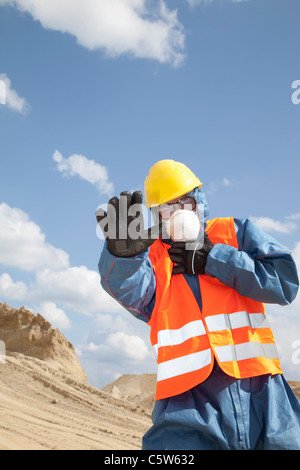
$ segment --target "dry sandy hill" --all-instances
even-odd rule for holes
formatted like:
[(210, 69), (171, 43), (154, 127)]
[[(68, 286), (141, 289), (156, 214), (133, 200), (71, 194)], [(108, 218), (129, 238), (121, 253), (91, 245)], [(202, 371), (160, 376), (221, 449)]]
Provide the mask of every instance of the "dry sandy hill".
[[(51, 449), (64, 450), (129, 450), (140, 449), (142, 436), (151, 425), (151, 412), (153, 408), (156, 378), (155, 374), (135, 375), (124, 375), (100, 391), (86, 382), (86, 378), (73, 347), (58, 330), (53, 330), (48, 322), (40, 315), (36, 316), (24, 308), (17, 310), (0, 303), (0, 341), (4, 341), (6, 346), (5, 364), (0, 364), (0, 450), (47, 450)], [(300, 398), (300, 382), (290, 382), (296, 393)]]
[(58, 330), (53, 330), (48, 322), (40, 315), (36, 316), (24, 308), (18, 310), (12, 309), (6, 304), (0, 304), (0, 340), (5, 342), (6, 346), (5, 364), (0, 364), (0, 450), (47, 450), (51, 449), (66, 450), (91, 450), (124, 450), (141, 449), (141, 437), (151, 425), (150, 412), (142, 407), (115, 397), (88, 384), (73, 347)]
[(142, 407), (150, 413), (152, 413), (155, 401), (156, 374), (145, 374), (141, 375), (124, 375), (122, 376), (112, 383), (101, 389), (106, 392), (111, 396), (115, 398), (125, 400), (135, 406)]
[(0, 304), (0, 338), (5, 344), (6, 350), (10, 352), (16, 352), (46, 361), (54, 366), (63, 368), (67, 370), (79, 379), (86, 380), (86, 376), (77, 357), (75, 350), (71, 343), (60, 333), (58, 329), (52, 329), (51, 324), (44, 319), (40, 314), (36, 316), (24, 307), (18, 310), (12, 308), (5, 304)]

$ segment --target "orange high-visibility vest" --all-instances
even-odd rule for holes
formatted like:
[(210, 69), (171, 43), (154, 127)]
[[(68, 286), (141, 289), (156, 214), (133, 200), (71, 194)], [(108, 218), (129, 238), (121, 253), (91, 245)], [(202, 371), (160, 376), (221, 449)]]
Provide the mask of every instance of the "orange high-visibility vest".
[[(156, 400), (180, 394), (203, 382), (211, 373), (215, 357), (223, 372), (238, 379), (267, 374), (282, 374), (274, 337), (265, 314), (265, 309), (262, 303), (240, 295), (233, 289), (221, 283), (218, 279), (205, 275), (198, 275), (202, 300), (202, 312), (187, 282), (182, 274), (172, 275), (173, 264), (168, 253), (170, 246), (159, 239), (155, 241), (151, 247), (149, 256), (153, 266), (156, 278), (156, 297), (155, 304), (149, 324), (151, 328), (150, 339), (157, 357), (157, 379)], [(218, 218), (208, 222), (206, 231), (213, 244), (220, 243), (238, 247), (233, 218)]]

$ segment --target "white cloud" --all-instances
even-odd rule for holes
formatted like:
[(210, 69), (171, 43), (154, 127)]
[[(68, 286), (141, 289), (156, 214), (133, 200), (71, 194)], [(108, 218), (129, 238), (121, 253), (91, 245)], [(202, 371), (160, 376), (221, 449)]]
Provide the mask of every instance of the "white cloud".
[[(0, 76), (0, 104), (6, 105), (6, 106), (14, 111), (18, 112), (22, 114), (26, 114), (30, 108), (25, 98), (20, 97), (16, 91), (11, 87), (11, 81), (8, 76), (3, 72)], [(0, 3), (1, 6), (1, 0)]]
[(15, 267), (25, 271), (35, 271), (46, 267), (55, 270), (67, 267), (69, 264), (69, 256), (65, 251), (56, 248), (46, 242), (45, 237), (40, 228), (37, 224), (30, 220), (29, 216), (19, 208), (12, 208), (3, 202), (0, 206), (0, 265)]
[(0, 79), (0, 105), (6, 105), (6, 85), (3, 79)]
[(284, 233), (288, 234), (297, 229), (297, 224), (289, 220), (283, 221), (285, 222), (278, 221), (268, 217), (256, 217), (250, 216), (249, 218), (258, 226), (262, 229), (267, 232), (273, 232)]
[(85, 156), (74, 154), (67, 158), (64, 158), (60, 152), (56, 150), (53, 155), (53, 159), (57, 164), (58, 171), (61, 172), (64, 177), (71, 177), (78, 176), (82, 179), (96, 186), (100, 194), (106, 194), (111, 195), (113, 191), (114, 187), (113, 183), (109, 181), (108, 173), (106, 168), (93, 160), (88, 160)]
[(133, 335), (127, 335), (123, 332), (116, 332), (110, 334), (107, 339), (107, 345), (113, 349), (121, 354), (124, 354), (125, 358), (132, 360), (135, 362), (142, 362), (148, 355), (148, 349), (144, 341), (139, 336)]
[(53, 328), (66, 329), (70, 329), (71, 327), (71, 323), (69, 319), (65, 313), (62, 309), (58, 308), (54, 302), (42, 302), (39, 308), (39, 313), (51, 324)]
[(299, 220), (300, 218), (300, 212), (299, 212), (295, 214), (290, 215), (292, 216), (287, 216), (286, 219), (291, 220)]
[(222, 180), (218, 180), (212, 181), (207, 185), (206, 192), (208, 194), (212, 194), (219, 190), (221, 188), (232, 186), (234, 183), (235, 185), (235, 181), (234, 179), (230, 179), (224, 176)]
[(233, 182), (229, 179), (225, 177), (223, 179), (223, 186), (230, 186), (232, 183)]
[[(120, 311), (121, 315), (117, 315), (110, 313), (99, 313), (95, 315), (95, 325), (97, 329), (97, 330), (114, 331), (126, 331), (128, 328), (128, 319), (125, 311), (122, 307), (122, 311), (120, 308)], [(126, 315), (126, 318), (123, 318), (123, 317), (124, 311)]]
[(177, 67), (183, 62), (184, 35), (182, 26), (178, 20), (176, 10), (169, 10), (164, 0), (36, 0), (0, 0), (0, 5), (10, 5), (31, 14), (34, 19), (40, 21), (44, 28), (70, 34), (75, 37), (80, 45), (91, 50), (102, 49), (108, 56), (115, 57), (125, 54), (138, 58), (145, 58), (154, 59), (162, 63), (170, 63)]
[(84, 315), (90, 315), (101, 312), (116, 312), (120, 311), (122, 307), (107, 294), (100, 285), (100, 277), (98, 272), (90, 270), (84, 266), (78, 267), (70, 267), (56, 271), (47, 269), (37, 272), (35, 281), (31, 287), (31, 294), (34, 299), (42, 301), (46, 299), (64, 306), (65, 309), (74, 311)]
[(105, 292), (101, 286), (99, 273), (84, 266), (77, 267), (69, 265), (69, 255), (64, 251), (54, 247), (45, 241), (45, 236), (38, 225), (32, 221), (26, 213), (20, 209), (10, 207), (3, 202), (0, 206), (0, 265), (18, 269), (22, 271), (33, 272), (34, 278), (28, 285), (22, 281), (14, 281), (9, 274), (4, 272), (0, 276), (0, 295), (2, 299), (21, 301), (34, 306), (35, 311), (41, 304), (46, 306), (48, 312), (52, 311), (52, 316), (56, 311), (53, 304), (58, 304), (58, 309), (62, 308), (68, 310), (87, 315), (103, 312), (118, 312), (123, 308)]
[(0, 277), (0, 297), (3, 298), (9, 298), (13, 300), (15, 300), (24, 299), (28, 294), (28, 290), (27, 285), (23, 282), (20, 281), (15, 283), (12, 279), (10, 275), (6, 273), (3, 273)]
[(108, 361), (115, 361), (117, 355), (122, 361), (128, 360), (134, 363), (141, 363), (148, 357), (149, 351), (143, 339), (136, 335), (129, 335), (121, 331), (117, 331), (109, 334), (101, 344), (96, 344), (92, 341), (84, 348), (89, 352), (96, 355), (98, 359)]
[[(101, 388), (121, 375), (126, 374), (156, 373), (156, 364), (153, 353), (151, 349), (148, 330), (144, 339), (143, 335), (121, 331), (117, 331), (116, 326), (113, 331), (99, 330), (96, 338), (91, 340), (85, 345), (78, 346), (76, 350), (89, 377), (89, 381), (96, 386)], [(137, 320), (133, 319), (135, 325), (141, 323)], [(129, 319), (131, 314), (125, 312)]]
[(55, 270), (44, 269), (35, 273), (35, 277), (28, 285), (22, 281), (14, 282), (9, 274), (3, 273), (0, 277), (0, 298), (6, 301), (18, 301), (32, 306), (31, 309), (36, 313), (40, 313), (47, 318), (50, 323), (54, 322), (55, 327), (60, 328), (68, 328), (69, 323), (64, 310), (88, 316), (99, 315), (103, 312), (104, 316), (108, 312), (112, 317), (110, 321), (107, 317), (107, 322), (111, 321), (111, 324), (116, 326), (114, 315), (124, 310), (122, 306), (111, 298), (103, 289), (100, 283), (100, 277), (98, 272), (90, 270), (84, 266), (78, 267), (69, 267), (65, 269)]

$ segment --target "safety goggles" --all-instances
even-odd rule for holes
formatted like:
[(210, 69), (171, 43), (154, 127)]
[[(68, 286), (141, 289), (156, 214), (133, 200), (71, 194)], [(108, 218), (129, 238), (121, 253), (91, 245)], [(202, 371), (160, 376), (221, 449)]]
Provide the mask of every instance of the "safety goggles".
[(185, 196), (174, 202), (161, 204), (159, 208), (159, 211), (161, 220), (168, 220), (175, 211), (181, 209), (186, 210), (195, 211), (196, 207), (196, 201), (194, 197), (190, 196)]

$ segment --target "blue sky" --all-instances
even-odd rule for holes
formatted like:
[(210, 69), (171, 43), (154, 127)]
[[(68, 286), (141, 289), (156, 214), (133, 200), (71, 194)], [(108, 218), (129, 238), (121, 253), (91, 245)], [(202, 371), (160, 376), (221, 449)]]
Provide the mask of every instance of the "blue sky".
[[(148, 326), (136, 320), (109, 298), (100, 288), (97, 266), (103, 244), (96, 236), (95, 209), (123, 189), (142, 189), (147, 170), (159, 159), (172, 158), (188, 165), (202, 181), (209, 203), (211, 216), (249, 217), (290, 249), (300, 266), (300, 200), (299, 196), (300, 144), (300, 5), (298, 0), (213, 0), (209, 1), (177, 0), (150, 1), (142, 0), (52, 0), (0, 0), (0, 300), (16, 307), (24, 305), (36, 313), (40, 312), (75, 345), (91, 384), (101, 387), (124, 373), (155, 372), (155, 362), (150, 348)], [(267, 306), (287, 379), (300, 380), (300, 297), (289, 307)]]

